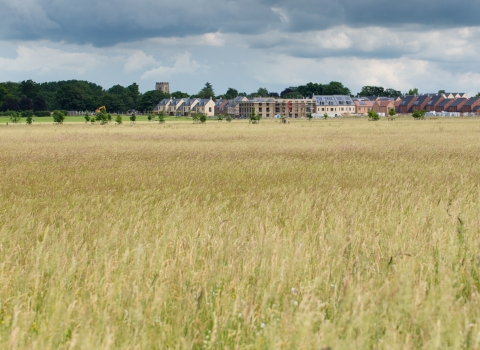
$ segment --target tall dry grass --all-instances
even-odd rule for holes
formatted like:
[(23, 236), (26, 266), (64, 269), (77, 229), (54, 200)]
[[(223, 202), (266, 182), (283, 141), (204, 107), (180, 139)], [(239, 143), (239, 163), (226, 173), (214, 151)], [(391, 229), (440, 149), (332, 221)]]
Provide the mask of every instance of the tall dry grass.
[(267, 121), (260, 124), (209, 122), (205, 125), (178, 124), (139, 124), (134, 126), (46, 125), (0, 127), (0, 349), (267, 349), (475, 349), (480, 347), (480, 122), (475, 120), (381, 121), (349, 120), (294, 122), (288, 125)]

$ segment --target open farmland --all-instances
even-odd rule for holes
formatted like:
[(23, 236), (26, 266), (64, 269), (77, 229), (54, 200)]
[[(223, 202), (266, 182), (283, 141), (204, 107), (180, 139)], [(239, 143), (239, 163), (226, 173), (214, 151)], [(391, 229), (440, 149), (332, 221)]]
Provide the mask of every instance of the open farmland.
[(0, 125), (0, 349), (323, 349), (480, 349), (480, 120), (451, 119), (416, 121), (404, 118), (395, 122), (348, 119), (298, 121), (285, 125), (269, 120), (250, 126), (247, 121), (221, 122), (209, 121), (204, 125), (181, 122), (128, 125)]

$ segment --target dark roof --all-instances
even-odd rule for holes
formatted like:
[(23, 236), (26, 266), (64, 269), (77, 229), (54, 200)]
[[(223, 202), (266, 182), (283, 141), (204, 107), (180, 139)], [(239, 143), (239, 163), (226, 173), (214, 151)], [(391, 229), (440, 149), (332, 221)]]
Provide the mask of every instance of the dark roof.
[(474, 104), (478, 101), (480, 100), (480, 97), (473, 97), (469, 99), (468, 100), (464, 105), (465, 106), (470, 106)]
[(211, 99), (201, 99), (199, 103), (198, 102), (198, 106), (205, 106), (209, 101), (210, 103)]
[(457, 98), (459, 99), (455, 99), (455, 101), (449, 106), (458, 106), (464, 102), (468, 101), (467, 100), (466, 98)]
[(419, 106), (423, 104), (424, 103), (426, 99), (430, 98), (430, 96), (428, 95), (420, 95), (414, 103), (413, 105), (415, 106)]
[(417, 97), (418, 96), (412, 95), (408, 95), (403, 98), (401, 103), (400, 106), (406, 106), (411, 103), (413, 99)]
[(427, 106), (435, 106), (441, 98), (445, 98), (444, 97), (443, 95), (435, 95), (427, 102)]
[(438, 104), (438, 106), (445, 106), (454, 100), (455, 99), (444, 99), (443, 101)]
[(161, 105), (165, 105), (170, 101), (172, 100), (170, 99), (164, 99), (158, 104)]

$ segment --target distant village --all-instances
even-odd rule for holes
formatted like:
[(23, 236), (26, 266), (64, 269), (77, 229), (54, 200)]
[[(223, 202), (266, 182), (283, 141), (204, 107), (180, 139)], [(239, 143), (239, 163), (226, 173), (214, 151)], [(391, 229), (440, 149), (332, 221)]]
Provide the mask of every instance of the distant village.
[[(424, 111), (427, 116), (451, 116), (474, 115), (480, 114), (480, 97), (469, 98), (465, 93), (427, 93), (415, 95), (408, 95), (397, 97), (382, 97), (378, 96), (356, 97), (345, 95), (316, 95), (306, 98), (285, 98), (263, 97), (248, 98), (242, 95), (230, 100), (225, 99), (177, 98), (167, 98), (160, 101), (154, 110), (155, 115), (160, 113), (171, 116), (188, 116), (198, 113), (211, 117), (218, 115), (229, 115), (235, 118), (246, 118), (252, 113), (257, 113), (263, 118), (278, 118), (282, 117), (295, 118), (303, 118), (310, 114), (315, 118), (351, 116), (366, 116), (371, 109), (380, 116), (387, 116), (392, 108), (397, 114), (404, 115), (411, 114), (417, 111)], [(156, 89), (166, 93), (170, 92), (168, 83), (157, 83)]]

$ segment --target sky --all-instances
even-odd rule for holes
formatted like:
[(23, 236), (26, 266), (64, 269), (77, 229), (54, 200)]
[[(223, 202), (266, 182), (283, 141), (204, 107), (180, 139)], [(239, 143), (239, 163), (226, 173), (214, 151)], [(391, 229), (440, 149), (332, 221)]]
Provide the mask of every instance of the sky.
[(303, 0), (93, 0), (0, 0), (0, 81), (20, 81), (30, 79), (39, 82), (75, 79), (92, 81), (106, 88), (119, 84), (126, 86), (136, 81), (142, 92), (154, 89), (157, 81), (168, 81), (172, 92), (178, 90), (195, 94), (209, 81), (219, 96), (231, 87), (248, 94), (263, 86), (272, 92), (281, 92), (285, 87), (314, 83), (342, 82), (355, 94), (365, 85), (381, 86), (406, 92), (416, 86), (420, 92), (436, 92), (441, 89), (453, 92), (466, 92), (474, 96), (480, 89), (480, 1), (465, 0)]

